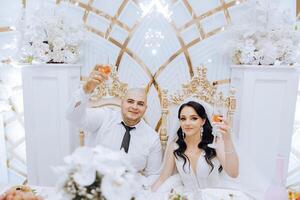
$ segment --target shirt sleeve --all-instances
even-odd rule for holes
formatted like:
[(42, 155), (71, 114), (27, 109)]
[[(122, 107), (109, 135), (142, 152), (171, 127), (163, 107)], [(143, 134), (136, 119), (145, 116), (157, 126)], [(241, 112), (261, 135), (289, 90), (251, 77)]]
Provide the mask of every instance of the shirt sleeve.
[(147, 165), (144, 172), (146, 176), (157, 175), (159, 174), (162, 163), (162, 151), (161, 144), (159, 138), (160, 137), (156, 137), (156, 138), (152, 144), (150, 148), (149, 157), (148, 155)]
[(66, 118), (70, 121), (75, 125), (80, 128), (91, 133), (96, 132), (97, 128), (98, 130), (102, 125), (104, 120), (107, 115), (106, 111), (104, 109), (92, 108), (88, 108), (87, 103), (88, 103), (89, 95), (85, 93), (82, 87), (80, 87), (73, 95), (67, 107), (66, 112)]

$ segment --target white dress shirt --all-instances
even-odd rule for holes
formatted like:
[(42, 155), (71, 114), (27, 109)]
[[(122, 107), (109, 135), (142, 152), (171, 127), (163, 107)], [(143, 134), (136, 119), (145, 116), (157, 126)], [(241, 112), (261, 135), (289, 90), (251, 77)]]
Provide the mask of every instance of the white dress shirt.
[[(82, 88), (79, 88), (73, 96), (67, 108), (67, 119), (71, 121), (79, 127), (88, 132), (85, 138), (88, 146), (102, 145), (114, 150), (120, 150), (121, 145), (125, 131), (125, 127), (121, 124), (122, 120), (122, 116), (121, 111), (105, 108), (87, 108), (87, 104), (89, 95), (85, 94)], [(137, 124), (135, 125), (135, 129), (130, 131), (131, 138), (127, 155), (133, 166), (139, 171), (143, 172), (146, 176), (159, 174), (162, 160), (162, 151), (158, 133), (153, 130), (143, 119)], [(81, 102), (80, 104), (76, 106), (77, 102)]]

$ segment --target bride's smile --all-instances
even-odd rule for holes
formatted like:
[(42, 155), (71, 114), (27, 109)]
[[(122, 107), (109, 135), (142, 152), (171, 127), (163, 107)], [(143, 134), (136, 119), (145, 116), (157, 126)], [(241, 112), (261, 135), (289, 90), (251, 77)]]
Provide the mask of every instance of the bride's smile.
[(200, 130), (205, 121), (200, 117), (192, 107), (187, 106), (182, 109), (180, 116), (180, 126), (182, 127), (183, 131), (187, 137), (192, 136), (199, 134), (200, 134)]

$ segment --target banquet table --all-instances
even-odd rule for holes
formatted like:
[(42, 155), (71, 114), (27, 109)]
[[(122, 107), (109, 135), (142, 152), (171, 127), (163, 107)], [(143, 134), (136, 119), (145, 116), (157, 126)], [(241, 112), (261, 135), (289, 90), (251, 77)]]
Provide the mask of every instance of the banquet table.
[[(209, 189), (205, 189), (201, 190), (199, 194), (188, 194), (186, 195), (188, 199), (189, 200), (252, 200), (252, 198), (240, 191), (235, 190), (223, 189), (217, 189), (207, 188)], [(32, 190), (33, 188), (39, 196), (43, 197), (44, 200), (66, 200), (54, 189), (56, 188), (51, 187), (31, 186)], [(168, 199), (168, 195), (167, 195), (163, 198), (156, 196), (158, 194), (154, 194), (150, 195), (143, 195), (136, 199), (139, 200), (153, 200), (153, 199), (157, 200), (161, 199), (162, 200), (166, 200)], [(13, 185), (3, 184), (0, 183), (0, 188), (1, 194), (3, 193)]]

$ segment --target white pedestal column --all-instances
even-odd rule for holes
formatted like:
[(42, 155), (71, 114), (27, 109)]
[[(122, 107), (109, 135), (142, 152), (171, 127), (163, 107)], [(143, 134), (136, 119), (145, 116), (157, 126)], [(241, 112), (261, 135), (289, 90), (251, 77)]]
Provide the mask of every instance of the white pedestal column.
[[(237, 96), (237, 109), (233, 125), (234, 132), (237, 139), (240, 152), (241, 162), (241, 176), (244, 176), (244, 181), (255, 183), (253, 173), (264, 177), (265, 183), (265, 188), (275, 177), (275, 158), (279, 154), (285, 157), (284, 181), (286, 179), (293, 128), (297, 91), (299, 75), (298, 69), (294, 67), (282, 66), (278, 67), (270, 66), (233, 66), (231, 79), (233, 87), (237, 89), (236, 98)], [(261, 184), (256, 179), (256, 185)], [(252, 167), (249, 166), (249, 162), (251, 162)], [(253, 169), (258, 171), (253, 172)]]
[(75, 129), (69, 123), (65, 118), (65, 110), (70, 97), (80, 83), (80, 65), (58, 64), (42, 64), (38, 65), (27, 65), (22, 68), (23, 89), (24, 107), (24, 114), (26, 141), (26, 145), (27, 167), (29, 184), (43, 186), (54, 186), (57, 178), (53, 171), (52, 167), (54, 167), (62, 164), (63, 157), (71, 153), (74, 148), (74, 144), (76, 139)]

